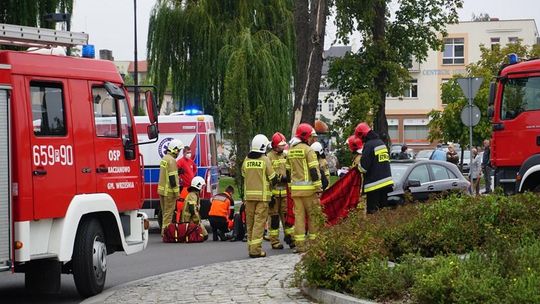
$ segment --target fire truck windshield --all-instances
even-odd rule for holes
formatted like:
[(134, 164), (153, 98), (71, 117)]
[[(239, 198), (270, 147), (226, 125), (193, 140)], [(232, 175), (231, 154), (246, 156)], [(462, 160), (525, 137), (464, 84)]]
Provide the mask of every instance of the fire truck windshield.
[(540, 77), (528, 77), (524, 78), (509, 78), (504, 85), (501, 112), (501, 119), (505, 120), (514, 119), (521, 113), (527, 111), (540, 110)]

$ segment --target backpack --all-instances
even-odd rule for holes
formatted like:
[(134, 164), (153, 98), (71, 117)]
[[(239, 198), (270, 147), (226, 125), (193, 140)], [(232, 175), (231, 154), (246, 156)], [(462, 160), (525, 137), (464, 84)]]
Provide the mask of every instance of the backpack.
[(164, 231), (163, 236), (163, 242), (168, 243), (192, 243), (203, 242), (204, 240), (202, 229), (198, 224), (190, 223), (170, 223)]

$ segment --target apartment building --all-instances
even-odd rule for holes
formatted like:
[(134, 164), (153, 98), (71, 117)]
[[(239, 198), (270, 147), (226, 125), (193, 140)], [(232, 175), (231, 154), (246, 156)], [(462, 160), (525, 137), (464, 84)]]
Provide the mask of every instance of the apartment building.
[[(386, 111), (389, 127), (389, 134), (393, 142), (405, 143), (411, 146), (425, 146), (430, 145), (428, 139), (428, 113), (434, 109), (444, 109), (441, 99), (441, 85), (456, 74), (466, 74), (466, 65), (478, 61), (481, 55), (480, 46), (492, 47), (496, 45), (504, 45), (521, 40), (524, 45), (532, 46), (537, 43), (538, 30), (534, 19), (506, 20), (493, 19), (479, 22), (467, 21), (447, 26), (448, 35), (444, 39), (444, 51), (429, 51), (427, 60), (422, 63), (414, 62), (409, 69), (412, 80), (409, 88), (400, 96), (388, 96), (386, 106)], [(332, 120), (335, 118), (332, 112), (335, 105), (322, 102), (331, 91), (321, 87), (318, 116), (322, 115)]]

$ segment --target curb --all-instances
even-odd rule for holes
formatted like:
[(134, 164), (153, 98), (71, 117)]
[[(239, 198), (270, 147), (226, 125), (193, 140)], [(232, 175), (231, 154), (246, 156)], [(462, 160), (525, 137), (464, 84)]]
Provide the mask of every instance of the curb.
[(318, 302), (326, 304), (377, 304), (377, 302), (374, 302), (357, 298), (344, 294), (336, 292), (331, 290), (308, 287), (306, 282), (304, 280), (300, 289), (303, 294), (310, 297)]

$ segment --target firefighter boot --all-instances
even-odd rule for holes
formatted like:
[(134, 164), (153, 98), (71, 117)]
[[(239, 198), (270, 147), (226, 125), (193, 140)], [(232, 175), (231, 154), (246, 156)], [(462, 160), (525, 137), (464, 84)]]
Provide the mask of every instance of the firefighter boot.
[(270, 218), (270, 226), (269, 235), (272, 248), (273, 249), (282, 249), (284, 248), (279, 239), (279, 223), (280, 219), (278, 214), (272, 214)]

